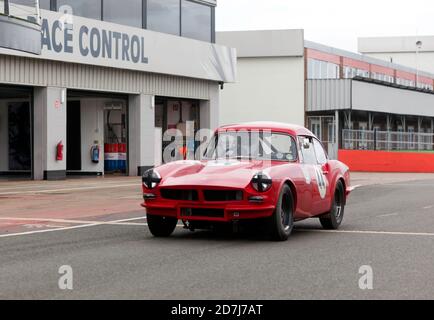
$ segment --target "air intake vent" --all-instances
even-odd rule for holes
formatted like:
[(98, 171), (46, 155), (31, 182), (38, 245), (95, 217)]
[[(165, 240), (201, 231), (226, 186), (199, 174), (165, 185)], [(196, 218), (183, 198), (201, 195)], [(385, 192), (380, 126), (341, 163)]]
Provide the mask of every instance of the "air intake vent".
[(205, 201), (215, 202), (228, 201), (239, 201), (243, 200), (243, 192), (238, 190), (203, 190)]
[(161, 189), (161, 196), (166, 199), (173, 200), (195, 201), (199, 200), (198, 199), (198, 192), (195, 190), (172, 189)]

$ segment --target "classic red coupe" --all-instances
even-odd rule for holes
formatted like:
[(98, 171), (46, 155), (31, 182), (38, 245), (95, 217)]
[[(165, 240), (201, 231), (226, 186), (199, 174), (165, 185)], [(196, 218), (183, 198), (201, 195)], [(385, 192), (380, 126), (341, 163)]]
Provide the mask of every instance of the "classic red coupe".
[(143, 184), (144, 202), (142, 206), (146, 208), (148, 228), (155, 237), (166, 237), (172, 234), (180, 219), (188, 229), (207, 229), (224, 224), (232, 224), (257, 219), (264, 223), (273, 239), (281, 241), (287, 240), (293, 229), (294, 222), (309, 218), (318, 218), (325, 229), (337, 229), (342, 223), (346, 201), (351, 190), (349, 168), (344, 164), (335, 160), (329, 160), (321, 142), (306, 128), (294, 125), (266, 122), (256, 122), (220, 127), (215, 133), (204, 152), (202, 159), (197, 161), (175, 161), (147, 171), (143, 176)]

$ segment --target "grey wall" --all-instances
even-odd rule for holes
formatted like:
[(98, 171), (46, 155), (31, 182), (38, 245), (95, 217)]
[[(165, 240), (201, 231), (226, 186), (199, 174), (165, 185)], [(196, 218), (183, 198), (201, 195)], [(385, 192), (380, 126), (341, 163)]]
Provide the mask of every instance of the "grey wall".
[(334, 80), (329, 79), (325, 80), (307, 80), (307, 111), (321, 111), (341, 109), (349, 109), (351, 106), (351, 84), (352, 80), (348, 79), (344, 79)]
[(307, 111), (329, 111), (343, 109), (348, 109), (378, 112), (396, 114), (421, 116), (434, 117), (434, 94), (430, 94), (426, 93), (367, 82), (347, 79), (339, 80), (307, 80), (308, 92), (308, 105)]
[(434, 94), (428, 94), (409, 90), (405, 90), (386, 86), (376, 85), (359, 81), (353, 81), (352, 86), (352, 108), (355, 110), (363, 110), (383, 112), (406, 115), (413, 115), (434, 117)]
[(216, 35), (216, 42), (226, 46), (236, 48), (238, 58), (255, 57), (271, 57), (294, 56), (304, 56), (304, 31), (300, 29), (296, 29), (294, 30), (272, 30), (250, 31), (238, 31), (218, 32)]
[(39, 86), (66, 87), (70, 89), (89, 90), (137, 94), (142, 93), (146, 94), (198, 99), (209, 99), (210, 95), (210, 87), (219, 85), (215, 82), (181, 77), (160, 75), (149, 73), (117, 69), (105, 67), (91, 66), (69, 63), (65, 63), (10, 56), (0, 54), (0, 83), (22, 85)]

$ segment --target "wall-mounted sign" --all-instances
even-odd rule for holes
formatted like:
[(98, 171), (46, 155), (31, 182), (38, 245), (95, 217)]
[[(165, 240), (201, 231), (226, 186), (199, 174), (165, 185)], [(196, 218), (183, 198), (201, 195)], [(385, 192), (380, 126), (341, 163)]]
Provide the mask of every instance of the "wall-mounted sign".
[(236, 50), (227, 47), (177, 36), (90, 19), (67, 15), (60, 13), (42, 10), (42, 34), (41, 39), (42, 53), (39, 57), (27, 53), (0, 48), (0, 54), (5, 54), (67, 62), (93, 65), (180, 76), (226, 82), (234, 82), (236, 74)]

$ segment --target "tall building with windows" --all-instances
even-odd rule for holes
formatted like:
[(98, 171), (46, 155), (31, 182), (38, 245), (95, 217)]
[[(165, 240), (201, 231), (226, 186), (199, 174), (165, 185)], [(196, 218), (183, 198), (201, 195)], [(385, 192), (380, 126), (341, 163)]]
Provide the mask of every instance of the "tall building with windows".
[[(238, 74), (236, 83), (226, 85), (221, 97), (221, 123), (262, 120), (288, 122), (307, 126), (321, 139), (332, 158), (337, 158), (342, 150), (432, 151), (434, 134), (434, 74), (424, 70), (319, 44), (305, 40), (303, 30), (271, 30), (269, 31), (238, 31), (217, 33), (217, 43), (235, 47), (238, 53)], [(425, 41), (425, 50), (429, 50), (429, 42)]]
[(162, 148), (171, 141), (163, 141), (163, 132), (169, 129), (178, 129), (185, 136), (188, 121), (195, 132), (202, 128), (214, 128), (218, 125), (220, 91), (224, 84), (236, 81), (236, 50), (215, 43), (215, 0), (39, 0), (39, 9), (33, 0), (0, 0), (0, 177), (23, 176), (35, 179), (63, 179), (71, 175), (101, 175), (110, 173), (136, 175), (161, 162)]

